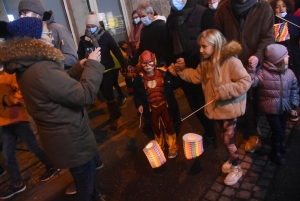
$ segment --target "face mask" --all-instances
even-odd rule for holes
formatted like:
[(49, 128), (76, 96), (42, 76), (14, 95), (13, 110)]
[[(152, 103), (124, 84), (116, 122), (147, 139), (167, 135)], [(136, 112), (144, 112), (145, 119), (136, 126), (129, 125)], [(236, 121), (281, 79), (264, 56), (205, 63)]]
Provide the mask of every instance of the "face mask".
[(92, 35), (97, 29), (97, 27), (93, 27), (95, 28), (90, 28), (89, 31)]
[(151, 24), (151, 21), (147, 15), (146, 17), (142, 17), (141, 20), (144, 25), (147, 26)]
[(287, 12), (285, 12), (277, 14), (281, 17), (285, 17), (287, 14)]
[(134, 24), (137, 24), (141, 21), (140, 18), (137, 18), (133, 19)]
[(220, 2), (216, 2), (212, 4), (208, 4), (209, 8), (213, 10), (216, 10), (218, 6), (218, 3)]
[(170, 0), (170, 6), (171, 6), (173, 10), (180, 11), (182, 10), (185, 5), (182, 1), (183, 0)]

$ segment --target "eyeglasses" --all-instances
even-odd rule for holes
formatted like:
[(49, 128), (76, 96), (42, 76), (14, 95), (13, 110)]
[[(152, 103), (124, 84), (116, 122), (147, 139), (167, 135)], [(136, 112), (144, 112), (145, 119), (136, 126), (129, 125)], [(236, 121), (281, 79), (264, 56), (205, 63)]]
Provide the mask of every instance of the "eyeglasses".
[(142, 67), (145, 67), (149, 65), (150, 66), (154, 66), (154, 62), (152, 61), (148, 62), (142, 62), (140, 63)]
[(52, 36), (52, 31), (47, 31), (49, 32), (42, 32), (42, 34), (44, 34), (49, 35), (47, 36), (51, 38)]

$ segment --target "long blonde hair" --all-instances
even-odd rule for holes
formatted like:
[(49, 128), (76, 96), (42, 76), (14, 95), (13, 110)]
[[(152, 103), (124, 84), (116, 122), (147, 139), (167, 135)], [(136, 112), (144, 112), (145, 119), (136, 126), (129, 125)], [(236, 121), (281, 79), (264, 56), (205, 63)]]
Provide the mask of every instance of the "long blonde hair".
[(216, 87), (220, 85), (222, 81), (222, 77), (220, 74), (220, 55), (222, 48), (226, 43), (226, 40), (222, 33), (217, 30), (213, 29), (209, 29), (204, 31), (199, 35), (197, 41), (199, 45), (201, 39), (205, 39), (208, 43), (214, 47), (214, 51), (212, 55), (209, 58), (205, 59), (201, 57), (200, 65), (201, 69), (201, 74), (202, 80), (204, 83), (211, 79)]

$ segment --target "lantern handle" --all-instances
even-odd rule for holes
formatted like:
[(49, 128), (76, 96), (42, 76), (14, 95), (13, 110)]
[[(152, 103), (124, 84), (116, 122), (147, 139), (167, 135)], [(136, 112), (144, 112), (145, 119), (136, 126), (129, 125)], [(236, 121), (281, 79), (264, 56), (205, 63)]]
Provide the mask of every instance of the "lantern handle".
[(181, 121), (183, 121), (194, 114), (208, 105), (215, 101), (216, 100), (213, 100), (209, 102), (200, 108), (190, 114), (184, 118), (181, 118)]

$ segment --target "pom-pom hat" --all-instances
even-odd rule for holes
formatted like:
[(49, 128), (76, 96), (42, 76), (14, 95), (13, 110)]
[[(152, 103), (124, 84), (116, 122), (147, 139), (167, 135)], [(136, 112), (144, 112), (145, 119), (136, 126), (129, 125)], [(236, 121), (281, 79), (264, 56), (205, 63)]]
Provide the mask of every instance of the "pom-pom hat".
[(7, 27), (9, 33), (13, 36), (25, 37), (29, 37), (37, 39), (40, 39), (42, 35), (43, 29), (43, 24), (42, 20), (37, 18), (31, 17), (27, 17), (23, 18), (20, 18), (9, 23)]

